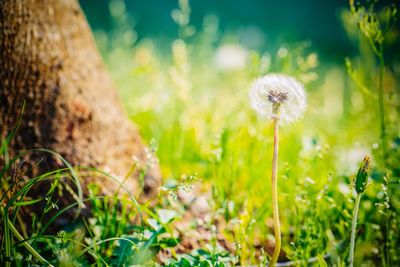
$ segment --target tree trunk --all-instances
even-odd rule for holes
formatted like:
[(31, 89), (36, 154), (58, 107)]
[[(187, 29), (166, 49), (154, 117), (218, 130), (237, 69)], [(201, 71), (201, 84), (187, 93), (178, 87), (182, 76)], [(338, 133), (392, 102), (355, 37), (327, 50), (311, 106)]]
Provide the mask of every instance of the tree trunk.
[[(0, 138), (6, 138), (17, 122), (23, 102), (27, 101), (21, 124), (7, 151), (13, 156), (27, 149), (44, 148), (52, 150), (60, 154), (74, 166), (92, 167), (107, 171), (122, 180), (134, 163), (133, 156), (137, 157), (142, 168), (146, 165), (149, 156), (137, 130), (126, 117), (119, 101), (117, 93), (104, 67), (96, 47), (88, 24), (76, 0), (0, 0)], [(160, 176), (158, 165), (149, 168), (144, 179), (144, 193), (153, 194), (160, 183)], [(111, 180), (86, 177), (82, 182), (84, 186), (94, 180), (98, 181), (103, 194), (113, 194), (119, 185)], [(49, 156), (45, 161), (34, 168), (34, 174), (66, 166), (54, 156)], [(131, 191), (137, 190), (139, 167), (125, 183)], [(30, 153), (23, 167), (35, 166), (44, 153)]]

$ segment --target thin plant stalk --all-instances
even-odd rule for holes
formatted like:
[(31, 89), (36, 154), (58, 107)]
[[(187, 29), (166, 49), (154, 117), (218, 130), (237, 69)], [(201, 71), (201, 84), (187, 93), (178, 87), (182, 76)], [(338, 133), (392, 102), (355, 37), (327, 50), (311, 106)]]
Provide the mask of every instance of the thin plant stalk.
[(353, 267), (354, 258), (355, 240), (355, 236), (357, 221), (358, 213), (361, 197), (362, 194), (361, 193), (357, 193), (356, 201), (353, 213), (352, 226), (350, 242), (350, 252), (349, 263), (349, 267)]
[(272, 258), (268, 266), (274, 266), (278, 259), (280, 253), (281, 245), (281, 235), (279, 218), (277, 192), (277, 172), (278, 156), (279, 142), (278, 119), (274, 117), (274, 148), (273, 157), (272, 174), (271, 178), (272, 188), (272, 197), (273, 217), (273, 221), (275, 237), (275, 246)]
[(379, 72), (379, 83), (378, 87), (379, 111), (380, 118), (381, 134), (381, 141), (384, 161), (386, 162), (387, 157), (386, 138), (385, 120), (384, 103), (383, 81), (384, 79), (385, 69), (383, 53), (383, 46), (381, 43), (380, 46), (379, 53), (377, 54), (379, 58), (380, 67)]
[[(24, 239), (14, 226), (8, 217), (6, 213), (2, 210), (3, 214), (4, 212), (4, 218), (6, 222), (7, 220), (7, 225), (11, 231), (14, 236), (20, 241), (21, 241), (24, 247), (36, 258), (42, 263), (44, 263), (50, 266), (54, 266), (51, 264), (44, 258), (28, 243)], [(10, 247), (8, 243), (5, 248), (9, 248)], [(6, 256), (10, 257), (10, 252), (6, 253), (9, 254)], [(8, 264), (6, 265), (9, 265), (9, 261)]]

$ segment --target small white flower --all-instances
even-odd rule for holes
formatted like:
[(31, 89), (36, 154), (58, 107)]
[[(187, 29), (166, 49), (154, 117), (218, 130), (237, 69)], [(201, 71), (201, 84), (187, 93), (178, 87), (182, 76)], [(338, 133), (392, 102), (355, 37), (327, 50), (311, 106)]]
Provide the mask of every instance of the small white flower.
[(260, 78), (259, 78), (254, 82), (250, 91), (250, 95), (252, 107), (263, 117), (270, 118), (277, 118), (281, 121), (290, 123), (294, 122), (301, 117), (306, 108), (306, 98), (303, 86), (293, 78), (282, 74), (269, 74)]

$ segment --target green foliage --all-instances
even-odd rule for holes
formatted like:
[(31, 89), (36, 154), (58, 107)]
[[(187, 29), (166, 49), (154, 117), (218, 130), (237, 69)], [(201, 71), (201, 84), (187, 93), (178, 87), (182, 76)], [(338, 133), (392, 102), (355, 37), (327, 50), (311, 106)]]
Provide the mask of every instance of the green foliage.
[(208, 267), (212, 267), (231, 266), (237, 263), (237, 259), (228, 252), (226, 251), (222, 251), (218, 253), (214, 253), (209, 250), (198, 249), (193, 251), (192, 254), (187, 254), (179, 255), (177, 260), (171, 259), (172, 260), (167, 260), (166, 265), (171, 267), (174, 266), (182, 266), (187, 267), (191, 266)]
[[(281, 129), (279, 184), (279, 198), (284, 250), (290, 260), (303, 262), (308, 259), (328, 255), (327, 264), (340, 267), (348, 259), (352, 213), (355, 199), (351, 192), (351, 182), (362, 158), (367, 154), (373, 154), (374, 165), (371, 170), (371, 179), (375, 181), (364, 195), (358, 222), (360, 232), (357, 238), (358, 248), (355, 257), (355, 263), (397, 262), (395, 229), (400, 227), (393, 214), (399, 214), (392, 202), (398, 203), (399, 175), (397, 168), (399, 160), (398, 132), (399, 110), (395, 102), (399, 95), (395, 85), (399, 83), (396, 57), (392, 60), (381, 75), (379, 57), (370, 45), (369, 37), (378, 50), (381, 43), (390, 55), (390, 44), (396, 41), (397, 28), (389, 25), (395, 25), (397, 13), (392, 12), (392, 18), (385, 20), (386, 10), (394, 10), (391, 5), (387, 8), (377, 4), (375, 9), (359, 6), (350, 7), (342, 16), (351, 38), (359, 42), (360, 56), (346, 60), (347, 73), (340, 67), (318, 58), (309, 42), (283, 44), (275, 51), (253, 51), (240, 46), (236, 37), (219, 31), (217, 16), (205, 16), (202, 28), (197, 28), (194, 35), (180, 34), (180, 38), (171, 44), (170, 55), (161, 54), (153, 41), (149, 39), (138, 42), (132, 50), (125, 52), (125, 56), (114, 57), (113, 51), (104, 54), (105, 61), (116, 82), (128, 113), (138, 125), (142, 134), (148, 141), (155, 139), (159, 146), (157, 152), (165, 179), (175, 179), (180, 174), (196, 171), (203, 180), (204, 190), (213, 192), (210, 204), (214, 212), (211, 224), (223, 224), (221, 231), (226, 239), (235, 245), (234, 252), (241, 264), (253, 264), (267, 260), (268, 256), (262, 250), (268, 249), (273, 238), (271, 224), (272, 210), (269, 201), (272, 146), (271, 123), (258, 119), (250, 108), (248, 96), (249, 84), (258, 76), (273, 72), (291, 75), (302, 81), (308, 92), (308, 109), (302, 122)], [(218, 56), (226, 48), (233, 49), (235, 54), (245, 53), (245, 60), (236, 62), (235, 68), (226, 67)], [(184, 24), (179, 27), (190, 27), (190, 11), (185, 13), (182, 8), (172, 16), (184, 16)], [(392, 174), (387, 186), (381, 187), (387, 172)], [(379, 103), (380, 93), (384, 102), (384, 112), (380, 111)], [(385, 161), (383, 150), (385, 146), (391, 149)], [(382, 120), (384, 124), (386, 144), (382, 141)], [(358, 23), (361, 31), (355, 32)], [(383, 74), (383, 82), (378, 82)], [(366, 181), (359, 179), (360, 185)], [(390, 227), (385, 226), (390, 219)], [(383, 121), (380, 114), (386, 115)], [(385, 200), (386, 193), (390, 201)]]
[[(341, 14), (345, 28), (360, 51), (359, 55), (345, 60), (345, 66), (337, 66), (318, 56), (310, 42), (282, 43), (278, 50), (252, 51), (239, 44), (238, 37), (226, 32), (221, 33), (216, 15), (206, 15), (201, 28), (194, 29), (190, 22), (190, 6), (188, 1), (179, 1), (179, 7), (170, 14), (179, 26), (179, 39), (172, 43), (168, 55), (151, 39), (137, 39), (121, 1), (113, 1), (111, 13), (121, 29), (108, 34), (97, 32), (96, 37), (106, 64), (115, 81), (128, 114), (138, 126), (144, 139), (152, 144), (158, 143), (157, 153), (165, 183), (158, 197), (146, 203), (138, 203), (131, 192), (99, 197), (97, 186), (88, 187), (89, 199), (82, 199), (64, 179), (71, 179), (78, 184), (73, 172), (78, 176), (92, 172), (117, 180), (102, 171), (86, 168), (67, 168), (31, 178), (29, 183), (23, 182), (19, 174), (11, 171), (17, 161), (7, 157), (7, 141), (3, 140), (2, 150), (4, 162), (1, 174), (2, 211), (1, 218), (2, 246), (0, 257), (2, 263), (19, 266), (40, 263), (40, 256), (56, 266), (110, 265), (114, 266), (145, 265), (190, 266), (218, 266), (264, 264), (268, 262), (268, 253), (273, 249), (272, 210), (270, 199), (270, 175), (272, 159), (272, 124), (256, 117), (249, 104), (248, 89), (254, 78), (269, 73), (283, 73), (294, 76), (306, 85), (308, 107), (303, 122), (281, 128), (278, 178), (283, 250), (288, 261), (300, 266), (308, 266), (307, 260), (314, 259), (321, 266), (343, 266), (349, 257), (352, 212), (356, 199), (350, 183), (355, 176), (356, 192), (364, 191), (357, 222), (355, 265), (396, 266), (400, 264), (400, 210), (400, 145), (399, 72), (398, 49), (391, 49), (399, 40), (396, 7), (370, 1), (371, 6), (352, 6)], [(199, 242), (199, 247), (182, 249), (182, 236), (176, 236), (175, 222), (185, 219), (186, 206), (178, 201), (177, 190), (190, 190), (190, 185), (198, 179), (188, 175), (181, 181), (181, 175), (191, 173), (203, 178), (197, 189), (206, 195), (211, 210), (201, 226), (211, 234), (209, 240)], [(79, 218), (57, 235), (46, 235), (46, 231), (58, 217), (79, 207), (80, 203), (92, 204), (91, 214), (86, 221)], [(33, 217), (32, 227), (23, 223), (18, 216), (19, 207), (39, 203), (44, 203), (43, 216)], [(31, 185), (42, 180), (52, 180), (51, 190), (34, 199), (24, 199)], [(55, 194), (65, 188), (76, 201), (63, 208), (56, 200)], [(355, 173), (363, 156), (371, 155), (374, 164)], [(374, 181), (364, 193), (368, 176)], [(233, 246), (221, 248), (221, 238)], [(223, 60), (227, 58), (237, 58), (232, 64)], [(54, 217), (45, 216), (53, 211)]]
[[(35, 149), (26, 151), (8, 161), (0, 171), (1, 185), (1, 241), (4, 248), (0, 252), (0, 262), (6, 266), (23, 266), (34, 263), (53, 266), (72, 266), (85, 266), (89, 264), (96, 264), (122, 266), (129, 264), (152, 265), (154, 256), (162, 249), (172, 248), (179, 244), (180, 240), (175, 238), (169, 225), (173, 220), (182, 218), (175, 210), (148, 207), (151, 200), (143, 204), (139, 204), (130, 192), (115, 178), (101, 171), (90, 168), (74, 168), (58, 154), (52, 151), (44, 149)], [(53, 171), (32, 178), (27, 181), (20, 178), (30, 172), (18, 173), (9, 169), (25, 155), (32, 152), (43, 152), (52, 154), (64, 162), (67, 168)], [(79, 182), (81, 175), (88, 175), (84, 172), (94, 172), (99, 173), (117, 182), (129, 194), (124, 194), (124, 198), (119, 198), (117, 192), (114, 197), (98, 196), (98, 186), (93, 185), (89, 187), (89, 198), (83, 200), (81, 186)], [(54, 235), (44, 235), (46, 231), (57, 218), (77, 207), (72, 225)], [(34, 205), (42, 202), (42, 212), (32, 218), (32, 227), (27, 231), (28, 225), (23, 222), (19, 213), (19, 207)], [(190, 190), (192, 182), (198, 181), (196, 177), (190, 176), (178, 185), (170, 188), (166, 188), (160, 192), (159, 198), (166, 194), (172, 195), (178, 189)], [(47, 181), (52, 181), (47, 192), (35, 199), (24, 200), (31, 189), (38, 184)], [(67, 192), (77, 201), (66, 207), (60, 207), (57, 199)], [(93, 207), (89, 220), (80, 217), (80, 208), (90, 201)], [(8, 142), (4, 142), (0, 150), (7, 154), (7, 146), (12, 138), (7, 138)], [(76, 193), (65, 180), (70, 179), (77, 188)], [(18, 127), (21, 118), (12, 132), (13, 135)], [(139, 221), (139, 224), (132, 224), (132, 221)], [(22, 236), (17, 227), (23, 230)], [(9, 159), (4, 155), (3, 159)]]

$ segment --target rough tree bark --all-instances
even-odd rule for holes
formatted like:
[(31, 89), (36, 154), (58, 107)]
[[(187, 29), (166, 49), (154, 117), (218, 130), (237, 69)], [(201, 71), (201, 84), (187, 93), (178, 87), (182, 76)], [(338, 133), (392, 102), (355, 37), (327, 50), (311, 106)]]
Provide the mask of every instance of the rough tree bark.
[[(127, 174), (133, 163), (132, 156), (136, 156), (143, 167), (148, 159), (144, 146), (137, 130), (126, 117), (121, 107), (118, 96), (101, 60), (85, 17), (76, 0), (0, 0), (0, 138), (6, 138), (16, 123), (25, 99), (26, 107), (20, 127), (8, 148), (11, 155), (16, 155), (23, 150), (35, 148), (46, 148), (59, 153), (74, 166), (94, 167), (103, 170), (107, 170), (121, 179)], [(149, 168), (144, 180), (146, 194), (152, 194), (161, 182), (158, 166)], [(35, 169), (36, 173), (65, 166), (54, 157), (48, 158)], [(118, 185), (110, 180), (98, 179), (104, 194), (113, 194)], [(132, 191), (137, 188), (138, 169), (126, 182), (127, 187)], [(43, 154), (30, 154), (24, 166), (34, 166)], [(86, 178), (83, 182), (85, 186), (95, 178)]]

